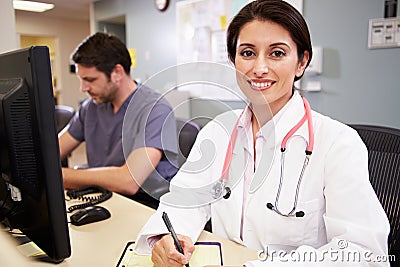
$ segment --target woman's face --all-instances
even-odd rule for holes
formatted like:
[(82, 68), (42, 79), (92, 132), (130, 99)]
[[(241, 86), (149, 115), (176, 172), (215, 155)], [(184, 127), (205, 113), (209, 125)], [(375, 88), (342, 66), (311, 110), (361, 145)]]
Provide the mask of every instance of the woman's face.
[(297, 47), (287, 30), (278, 24), (270, 21), (265, 21), (253, 20), (243, 26), (238, 35), (235, 63), (235, 67), (238, 72), (237, 77), (238, 83), (241, 89), (253, 106), (269, 104), (273, 114), (275, 114), (287, 103), (291, 96), (295, 76), (300, 76), (303, 72), (306, 66), (308, 59), (308, 52), (306, 52), (301, 62), (298, 61)]

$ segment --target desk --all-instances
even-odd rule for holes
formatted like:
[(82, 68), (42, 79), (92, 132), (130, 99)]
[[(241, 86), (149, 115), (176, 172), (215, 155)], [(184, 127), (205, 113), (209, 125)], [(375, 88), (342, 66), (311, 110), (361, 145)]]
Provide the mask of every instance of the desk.
[[(128, 241), (134, 241), (138, 233), (147, 220), (154, 212), (154, 210), (118, 194), (114, 193), (110, 199), (100, 204), (108, 209), (111, 214), (111, 218), (103, 221), (81, 226), (76, 226), (69, 224), (69, 229), (72, 251), (72, 255), (61, 263), (56, 265), (37, 261), (32, 261), (23, 256), (18, 252), (15, 244), (12, 244), (13, 240), (3, 233), (0, 236), (0, 266), (42, 266), (72, 267), (90, 266), (111, 267), (116, 266), (119, 259)], [(204, 241), (219, 241), (222, 245), (223, 259), (225, 265), (240, 265), (247, 260), (252, 259), (257, 259), (257, 253), (254, 251), (233, 242), (217, 236), (203, 230), (199, 240)], [(19, 256), (15, 261), (11, 261), (16, 264), (10, 265), (10, 258), (6, 255), (13, 257)]]

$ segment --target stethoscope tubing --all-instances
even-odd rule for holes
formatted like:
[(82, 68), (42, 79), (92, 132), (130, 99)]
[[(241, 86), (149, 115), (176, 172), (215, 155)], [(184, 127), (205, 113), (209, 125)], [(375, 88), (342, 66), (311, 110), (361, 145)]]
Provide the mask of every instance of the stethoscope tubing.
[[(269, 203), (266, 205), (269, 209), (273, 210), (280, 215), (287, 217), (293, 216), (300, 217), (304, 217), (304, 212), (295, 212), (297, 206), (300, 187), (304, 174), (314, 147), (314, 133), (312, 121), (312, 117), (310, 105), (306, 99), (302, 97), (304, 106), (305, 113), (301, 120), (286, 134), (281, 144), (281, 162), (280, 179), (277, 194), (275, 200), (274, 206)], [(300, 175), (298, 179), (292, 210), (288, 213), (285, 214), (279, 211), (278, 205), (280, 196), (280, 194), (283, 182), (284, 167), (286, 148), (287, 141), (291, 138), (300, 127), (304, 124), (307, 119), (308, 133), (309, 139), (307, 147), (305, 151), (305, 157)]]
[(282, 152), (286, 150), (286, 146), (288, 141), (294, 134), (305, 122), (307, 119), (308, 125), (307, 123), (308, 129), (308, 134), (309, 138), (308, 145), (306, 151), (306, 153), (312, 153), (314, 145), (314, 132), (313, 128), (312, 119), (311, 109), (309, 104), (307, 100), (303, 97), (302, 99), (304, 105), (305, 113), (301, 119), (285, 136), (282, 141), (281, 146), (281, 150)]

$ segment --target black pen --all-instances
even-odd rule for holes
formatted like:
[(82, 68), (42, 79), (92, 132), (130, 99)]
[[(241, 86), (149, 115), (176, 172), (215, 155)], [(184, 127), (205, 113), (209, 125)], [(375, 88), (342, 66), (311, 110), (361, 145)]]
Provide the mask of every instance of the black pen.
[[(166, 212), (163, 212), (162, 217), (166, 226), (168, 230), (171, 234), (174, 240), (174, 242), (177, 248), (178, 252), (180, 252), (183, 256), (184, 254), (183, 249), (175, 232), (170, 221)], [(190, 267), (188, 262), (185, 266), (188, 267)]]

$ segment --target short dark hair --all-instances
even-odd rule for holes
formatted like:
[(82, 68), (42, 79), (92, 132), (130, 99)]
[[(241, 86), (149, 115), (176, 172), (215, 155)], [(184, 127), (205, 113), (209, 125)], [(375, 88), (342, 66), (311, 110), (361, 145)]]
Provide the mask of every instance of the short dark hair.
[(118, 64), (122, 65), (126, 74), (130, 75), (131, 60), (130, 55), (124, 43), (116, 36), (110, 33), (98, 32), (88, 37), (80, 44), (78, 46), (72, 55), (72, 60), (76, 63), (88, 67), (96, 67), (96, 69), (102, 72), (109, 78), (115, 66)]
[[(266, 21), (270, 21), (278, 24), (285, 28), (289, 33), (292, 39), (296, 43), (299, 62), (303, 59), (305, 50), (309, 52), (309, 59), (306, 66), (308, 66), (312, 57), (312, 48), (310, 35), (307, 24), (300, 12), (288, 3), (282, 0), (257, 0), (252, 2), (251, 2), (241, 9), (237, 15), (232, 20), (227, 29), (227, 50), (229, 59), (233, 64), (235, 61), (237, 41), (240, 31), (245, 24), (255, 20)], [(295, 81), (301, 79), (301, 77), (295, 77)]]

